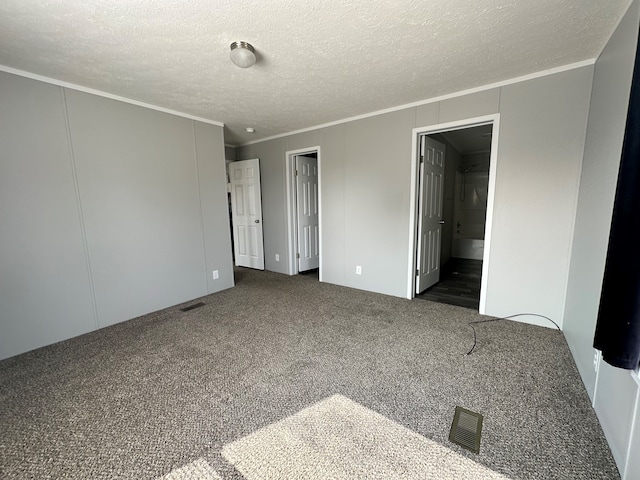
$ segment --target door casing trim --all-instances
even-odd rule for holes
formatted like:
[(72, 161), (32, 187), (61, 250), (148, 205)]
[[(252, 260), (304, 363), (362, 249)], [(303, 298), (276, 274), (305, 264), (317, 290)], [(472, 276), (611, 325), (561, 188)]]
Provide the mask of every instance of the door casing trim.
[(287, 272), (290, 275), (295, 275), (299, 273), (298, 264), (296, 257), (297, 249), (297, 231), (296, 227), (297, 223), (296, 217), (297, 213), (296, 209), (295, 176), (295, 156), (313, 153), (317, 153), (318, 169), (318, 195), (319, 251), (320, 262), (319, 263), (319, 281), (323, 281), (322, 270), (323, 272), (322, 263), (323, 259), (322, 252), (322, 187), (321, 176), (322, 172), (321, 163), (321, 146), (312, 146), (305, 148), (285, 151), (286, 201), (287, 229), (287, 243), (288, 253), (287, 257), (288, 261)]
[(411, 172), (409, 218), (409, 236), (407, 298), (411, 299), (415, 297), (417, 232), (418, 218), (417, 204), (418, 200), (419, 163), (418, 158), (419, 152), (418, 148), (420, 136), (473, 127), (488, 124), (493, 124), (490, 160), (489, 181), (488, 192), (482, 272), (479, 313), (484, 314), (486, 310), (487, 296), (491, 250), (491, 243), (493, 224), (493, 215), (495, 196), (497, 166), (500, 123), (500, 113), (494, 114), (416, 128), (412, 129), (411, 140), (412, 145), (411, 156)]

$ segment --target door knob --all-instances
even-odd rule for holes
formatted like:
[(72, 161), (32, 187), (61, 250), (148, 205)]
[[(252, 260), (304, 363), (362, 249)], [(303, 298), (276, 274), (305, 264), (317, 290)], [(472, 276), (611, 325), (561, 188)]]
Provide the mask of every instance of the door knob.
[(445, 224), (445, 221), (444, 220), (440, 220), (439, 223), (440, 224)]
[(255, 222), (256, 223), (260, 223), (260, 220), (256, 219)]

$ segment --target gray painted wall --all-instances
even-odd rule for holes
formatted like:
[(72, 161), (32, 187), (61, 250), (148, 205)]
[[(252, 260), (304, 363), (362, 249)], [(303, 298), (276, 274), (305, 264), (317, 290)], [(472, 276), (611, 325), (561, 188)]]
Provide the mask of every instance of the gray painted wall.
[[(563, 322), (567, 339), (617, 461), (627, 479), (640, 477), (640, 456), (626, 454), (640, 451), (639, 389), (629, 374), (603, 364), (596, 384), (591, 345), (604, 264), (618, 163), (606, 159), (619, 158), (640, 14), (636, 0), (596, 64), (586, 140), (585, 131), (593, 68), (584, 68), (239, 148), (237, 158), (260, 157), (262, 166), (266, 268), (284, 274), (288, 268), (285, 203), (285, 151), (320, 145), (321, 151), (323, 278), (329, 282), (404, 297), (408, 252), (411, 129), (495, 113), (501, 113), (493, 235), (487, 313), (500, 315), (532, 310)], [(0, 72), (0, 142), (2, 149), (0, 172), (0, 359), (233, 285), (225, 184), (222, 129), (14, 76)], [(210, 274), (218, 268), (221, 278), (214, 283)], [(363, 276), (355, 276), (355, 265), (363, 265)]]
[[(631, 425), (635, 417), (636, 425), (640, 424), (638, 413), (638, 386), (628, 373), (601, 363), (598, 377), (593, 366), (594, 351), (592, 347), (607, 250), (610, 225), (624, 132), (637, 39), (640, 14), (640, 4), (635, 0), (596, 62), (576, 219), (565, 313), (565, 334), (580, 373), (591, 398), (621, 472), (625, 473), (625, 464), (630, 460), (626, 479), (639, 478), (640, 438), (637, 430), (632, 438)], [(627, 451), (634, 452), (627, 460)]]
[[(0, 358), (7, 357), (229, 287), (234, 286), (228, 222), (222, 128), (0, 72), (0, 142), (3, 151), (0, 166), (0, 271)], [(219, 269), (220, 279), (213, 282), (211, 271)]]
[[(500, 123), (495, 204), (493, 212), (492, 253), (488, 276), (487, 311), (496, 316), (507, 316), (524, 312), (542, 314), (562, 325), (571, 245), (580, 171), (587, 121), (593, 68), (589, 67), (540, 78), (503, 87), (500, 102)], [(550, 326), (546, 320), (527, 317), (530, 322)]]
[[(412, 108), (345, 124), (345, 148), (343, 153), (344, 167), (345, 201), (343, 205), (345, 220), (345, 260), (343, 267), (346, 286), (398, 296), (406, 296), (409, 215), (409, 201), (411, 145), (411, 131), (415, 124), (415, 112)], [(362, 275), (356, 275), (356, 265), (362, 266)], [(323, 190), (323, 196), (332, 195), (330, 191)]]
[[(493, 235), (494, 250), (489, 269), (489, 288), (487, 294), (487, 314), (506, 315), (523, 312), (540, 313), (562, 323), (570, 251), (593, 68), (585, 67), (511, 85), (316, 130), (237, 148), (239, 159), (259, 157), (263, 163), (263, 207), (272, 220), (265, 224), (266, 269), (286, 273), (288, 266), (273, 262), (275, 252), (286, 260), (284, 167), (286, 150), (320, 145), (321, 149), (322, 269), (323, 281), (402, 297), (406, 296), (408, 265), (412, 128), (421, 127), (497, 113), (501, 114), (500, 133), (493, 136), (498, 142), (496, 201)], [(355, 265), (362, 265), (362, 275), (355, 275)], [(523, 320), (538, 323), (537, 319), (529, 317)]]
[[(281, 139), (262, 143), (261, 155), (251, 155), (251, 149), (246, 149), (247, 157), (238, 157), (239, 160), (255, 158), (260, 158), (262, 207), (263, 211), (263, 238), (265, 257), (265, 269), (281, 273), (287, 273), (286, 249), (282, 246), (286, 245), (286, 198), (284, 194), (286, 186), (286, 173), (284, 160), (280, 161), (280, 157), (285, 158)], [(280, 261), (276, 263), (275, 256), (277, 252), (280, 256)]]
[(232, 146), (226, 146), (225, 144), (225, 159), (228, 161), (235, 161), (236, 159), (236, 148)]
[(8, 357), (24, 351), (90, 331), (98, 327), (94, 312), (82, 227), (67, 136), (62, 92), (60, 88), (0, 72), (0, 143), (1, 147), (0, 172), (0, 358)]

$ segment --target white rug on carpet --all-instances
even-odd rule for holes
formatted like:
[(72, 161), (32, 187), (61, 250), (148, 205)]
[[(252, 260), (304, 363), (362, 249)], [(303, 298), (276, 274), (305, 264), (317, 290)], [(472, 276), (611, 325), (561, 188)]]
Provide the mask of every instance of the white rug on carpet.
[(174, 470), (157, 480), (222, 480), (221, 478), (205, 459), (201, 458), (180, 468)]
[(267, 426), (223, 447), (223, 456), (248, 480), (357, 479), (458, 480), (504, 480), (508, 478), (481, 465), (466, 457), (420, 435), (369, 409), (341, 395), (334, 395), (282, 420)]

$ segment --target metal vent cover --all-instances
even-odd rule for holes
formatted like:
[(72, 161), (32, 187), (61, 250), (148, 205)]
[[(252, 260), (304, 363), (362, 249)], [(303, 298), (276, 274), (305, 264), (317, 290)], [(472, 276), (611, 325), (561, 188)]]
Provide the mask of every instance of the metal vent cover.
[(199, 303), (196, 303), (180, 309), (182, 312), (186, 312), (203, 306), (206, 304), (202, 302), (197, 302)]
[(478, 454), (480, 449), (480, 443), (483, 419), (482, 415), (463, 408), (456, 405), (455, 410), (454, 418), (449, 436), (450, 441)]

